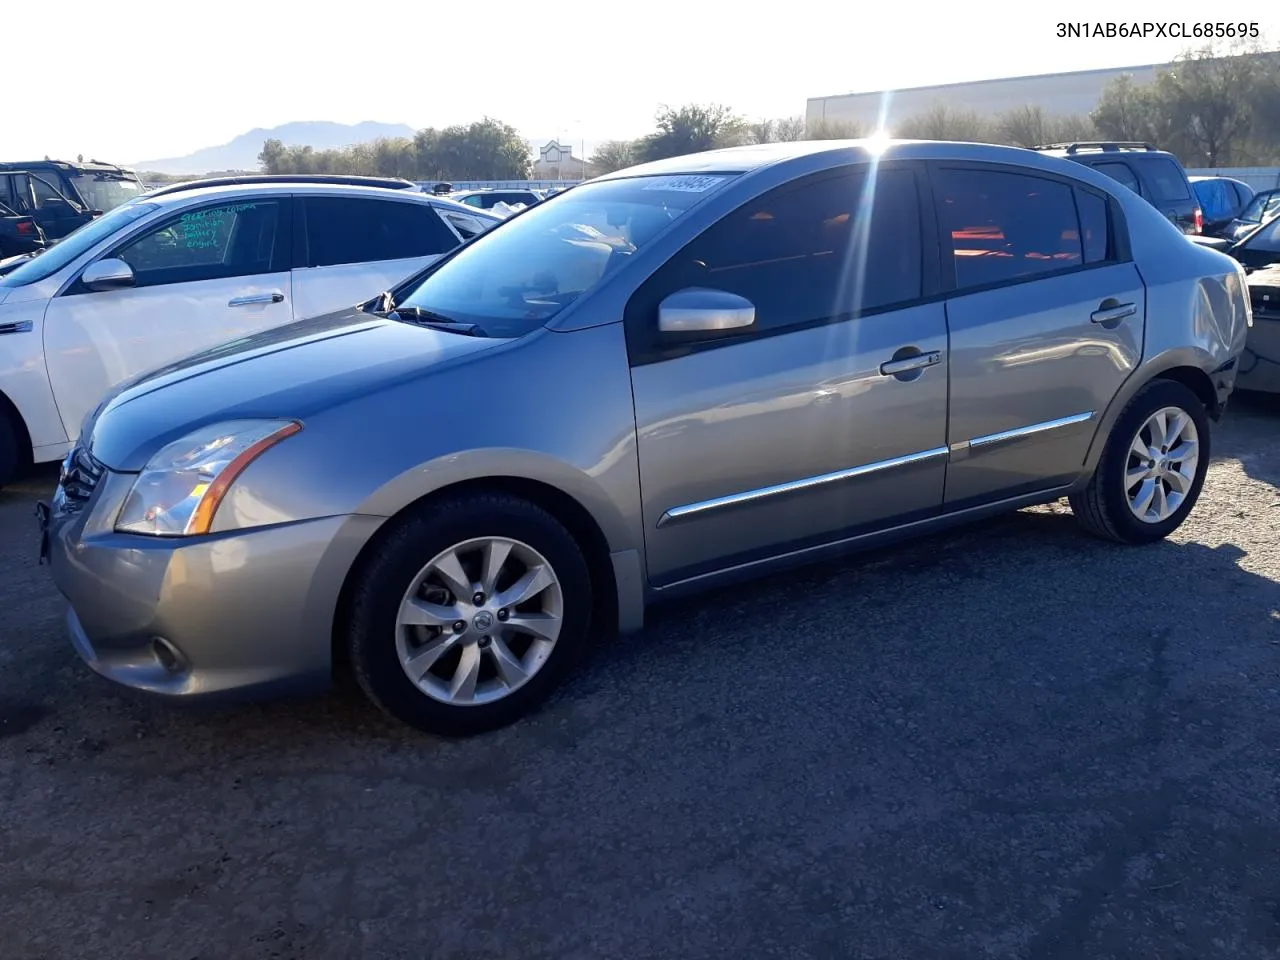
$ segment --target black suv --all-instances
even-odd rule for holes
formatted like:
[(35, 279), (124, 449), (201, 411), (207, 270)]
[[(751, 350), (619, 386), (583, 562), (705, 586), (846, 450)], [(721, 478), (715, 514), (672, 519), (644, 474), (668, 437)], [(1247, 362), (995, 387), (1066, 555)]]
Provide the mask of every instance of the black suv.
[(1184, 168), (1175, 155), (1143, 142), (1086, 141), (1038, 146), (1033, 149), (1089, 166), (1129, 187), (1158, 209), (1186, 234), (1199, 235), (1203, 230), (1203, 213)]
[(134, 172), (117, 166), (95, 162), (88, 163), (42, 160), (34, 161), (0, 162), (0, 202), (20, 215), (33, 217), (48, 240), (59, 239), (94, 217), (144, 193), (145, 189)]

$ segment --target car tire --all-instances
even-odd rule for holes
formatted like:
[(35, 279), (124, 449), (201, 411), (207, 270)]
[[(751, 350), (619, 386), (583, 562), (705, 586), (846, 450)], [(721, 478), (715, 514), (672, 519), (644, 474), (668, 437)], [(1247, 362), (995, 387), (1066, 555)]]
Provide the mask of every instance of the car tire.
[[(363, 692), (387, 714), (422, 731), (449, 736), (465, 736), (507, 726), (545, 700), (575, 664), (586, 644), (592, 621), (592, 580), (583, 552), (567, 529), (547, 511), (528, 501), (502, 493), (479, 493), (432, 501), (397, 521), (382, 535), (354, 583), (346, 626), (352, 671)], [(502, 602), (518, 600), (522, 583), (539, 589), (522, 602), (503, 608)], [(484, 565), (502, 556), (501, 570), (490, 577)], [(471, 597), (457, 596), (467, 587), (474, 592)]]
[[(1210, 454), (1210, 422), (1203, 403), (1192, 390), (1177, 381), (1158, 379), (1145, 384), (1129, 402), (1113, 426), (1097, 466), (1086, 487), (1068, 498), (1075, 517), (1086, 531), (1101, 538), (1133, 545), (1155, 542), (1168, 536), (1184, 522), (1198, 500), (1208, 469)], [(1153, 431), (1177, 432), (1175, 436), (1161, 436)], [(1140, 455), (1145, 448), (1150, 456)]]
[(10, 414), (0, 404), (0, 489), (16, 478), (20, 464), (20, 453), (19, 434), (13, 422)]

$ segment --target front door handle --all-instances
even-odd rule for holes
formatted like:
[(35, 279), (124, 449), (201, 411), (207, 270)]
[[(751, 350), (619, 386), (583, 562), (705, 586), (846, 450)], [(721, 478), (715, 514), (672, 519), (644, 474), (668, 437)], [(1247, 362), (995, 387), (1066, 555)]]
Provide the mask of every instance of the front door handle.
[(280, 292), (271, 292), (260, 294), (250, 295), (233, 298), (227, 303), (230, 307), (284, 302), (284, 294)]
[(1099, 324), (1114, 324), (1134, 315), (1137, 309), (1135, 303), (1128, 303), (1118, 304), (1113, 301), (1101, 306), (1098, 310), (1091, 314), (1091, 322)]
[(933, 351), (899, 359), (887, 361), (881, 364), (879, 368), (880, 374), (884, 376), (897, 376), (938, 364), (940, 360), (940, 351)]

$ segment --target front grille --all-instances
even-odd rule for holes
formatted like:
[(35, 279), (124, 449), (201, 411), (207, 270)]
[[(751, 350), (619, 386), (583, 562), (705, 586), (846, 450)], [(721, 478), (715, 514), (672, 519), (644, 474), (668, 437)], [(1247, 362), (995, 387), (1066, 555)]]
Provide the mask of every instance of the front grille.
[(64, 461), (60, 481), (60, 486), (68, 506), (78, 509), (88, 502), (101, 478), (105, 468), (91, 453), (82, 447), (76, 446)]

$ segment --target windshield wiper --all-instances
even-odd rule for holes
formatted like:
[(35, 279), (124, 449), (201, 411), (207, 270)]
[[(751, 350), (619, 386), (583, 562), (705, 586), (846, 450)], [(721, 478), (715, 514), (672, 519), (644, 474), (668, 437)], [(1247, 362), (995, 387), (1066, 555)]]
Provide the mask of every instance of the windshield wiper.
[(476, 324), (455, 321), (450, 318), (416, 306), (399, 306), (392, 309), (387, 316), (398, 318), (424, 327), (471, 336), (486, 337), (485, 331)]

